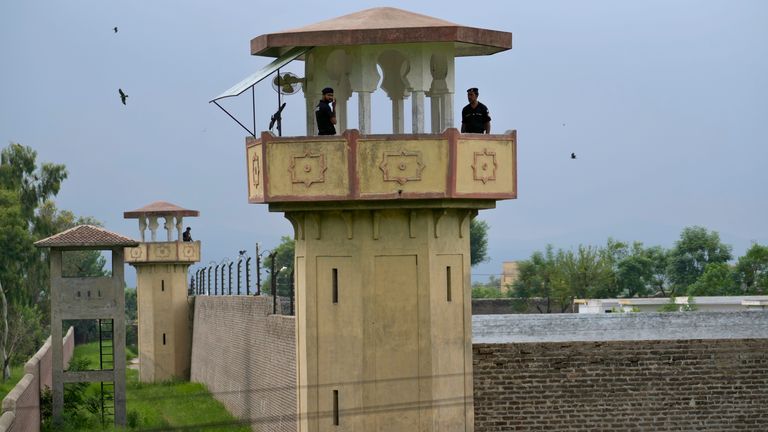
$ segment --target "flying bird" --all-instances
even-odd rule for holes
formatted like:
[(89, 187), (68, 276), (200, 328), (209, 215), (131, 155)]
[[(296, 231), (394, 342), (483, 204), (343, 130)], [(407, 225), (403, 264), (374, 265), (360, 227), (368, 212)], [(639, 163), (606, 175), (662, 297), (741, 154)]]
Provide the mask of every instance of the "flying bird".
[(118, 27), (114, 27), (113, 29), (115, 34), (116, 33), (118, 32)]
[(126, 105), (126, 100), (128, 97), (128, 95), (124, 93), (125, 92), (121, 89), (119, 89), (119, 94), (123, 105)]
[(571, 155), (571, 159), (575, 159), (577, 158), (575, 154), (575, 153), (572, 152)]
[(241, 256), (245, 255), (246, 251), (247, 250), (240, 250), (239, 253), (240, 257)]

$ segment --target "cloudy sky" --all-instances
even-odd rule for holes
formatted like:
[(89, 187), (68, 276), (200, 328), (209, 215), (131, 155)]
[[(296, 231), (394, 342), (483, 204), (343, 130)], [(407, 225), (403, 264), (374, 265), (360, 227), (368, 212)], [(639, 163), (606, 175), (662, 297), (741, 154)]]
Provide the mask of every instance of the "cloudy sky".
[[(768, 138), (768, 2), (760, 0), (534, 1), (489, 0), (478, 4), (456, 0), (377, 3), (369, 1), (148, 1), (18, 0), (0, 2), (0, 143), (17, 142), (36, 148), (40, 160), (67, 164), (69, 175), (57, 200), (59, 207), (102, 220), (108, 229), (137, 237), (136, 220), (123, 220), (122, 213), (160, 199), (201, 211), (201, 218), (189, 221), (196, 239), (203, 240), (203, 262), (217, 261), (241, 249), (270, 248), (292, 229), (282, 215), (269, 213), (266, 206), (247, 204), (242, 129), (208, 101), (270, 61), (249, 55), (249, 40), (259, 35), (297, 27), (372, 7), (392, 6), (465, 25), (513, 32), (513, 50), (486, 57), (456, 60), (456, 88), (480, 87), (480, 100), (491, 108), (494, 131), (518, 130), (519, 197), (479, 215), (490, 224), (490, 262), (477, 266), (475, 280), (500, 272), (501, 261), (525, 258), (548, 243), (567, 249), (582, 244), (603, 244), (608, 237), (670, 247), (684, 226), (701, 225), (716, 231), (741, 256), (753, 240), (768, 245)], [(303, 96), (287, 97), (284, 135), (303, 135)], [(265, 129), (276, 102), (275, 93), (266, 82), (256, 87), (258, 128)], [(387, 98), (379, 91), (372, 100), (386, 116), (373, 119), (373, 132), (388, 133)], [(232, 111), (248, 119), (250, 98), (225, 102)], [(118, 87), (130, 94), (127, 107), (120, 104)], [(457, 113), (466, 102), (460, 91), (454, 106)], [(288, 68), (302, 75), (302, 62)]]

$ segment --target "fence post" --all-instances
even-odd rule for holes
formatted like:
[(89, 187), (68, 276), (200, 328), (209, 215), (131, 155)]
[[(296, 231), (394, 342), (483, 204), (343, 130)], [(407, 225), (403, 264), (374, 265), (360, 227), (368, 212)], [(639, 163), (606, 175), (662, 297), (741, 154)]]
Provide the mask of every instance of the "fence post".
[(210, 266), (206, 268), (207, 280), (207, 284), (206, 284), (209, 297), (211, 294), (210, 286), (211, 284), (211, 274), (210, 270), (211, 270)]
[(237, 267), (237, 295), (239, 296), (241, 291), (242, 263), (242, 255), (238, 258)]
[(294, 270), (292, 269), (291, 271), (289, 284), (290, 290), (290, 315), (293, 316), (294, 314), (294, 297), (295, 293), (294, 278)]
[(234, 263), (235, 262), (230, 261), (230, 263), (228, 265), (228, 283), (229, 287), (228, 292), (229, 295), (232, 295), (232, 267)]
[(218, 273), (219, 266), (218, 263), (215, 267), (214, 274), (214, 295), (217, 295), (218, 293), (218, 278), (219, 280)]
[(256, 247), (256, 291), (255, 295), (261, 295), (261, 255), (259, 249), (259, 245), (257, 242)]
[(251, 257), (248, 257), (246, 261), (245, 268), (246, 266), (246, 295), (250, 295), (250, 265)]
[(271, 288), (271, 293), (273, 297), (273, 314), (276, 314), (277, 308), (277, 276), (275, 272), (275, 264), (276, 252), (274, 252), (269, 255), (270, 259)]
[(221, 282), (221, 295), (225, 295), (225, 289), (224, 274), (226, 266), (226, 264), (220, 264), (221, 268), (221, 274), (220, 272)]

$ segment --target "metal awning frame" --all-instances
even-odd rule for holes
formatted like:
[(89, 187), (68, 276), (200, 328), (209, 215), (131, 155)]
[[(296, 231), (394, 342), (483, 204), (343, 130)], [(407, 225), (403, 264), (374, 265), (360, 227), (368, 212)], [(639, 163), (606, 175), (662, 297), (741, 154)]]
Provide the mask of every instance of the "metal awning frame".
[[(239, 125), (252, 136), (256, 137), (255, 91), (254, 86), (275, 72), (279, 73), (279, 69), (312, 49), (314, 47), (293, 47), (281, 56), (270, 63), (258, 71), (239, 82), (226, 91), (208, 102), (215, 104)], [(238, 96), (250, 88), (252, 99), (252, 113), (253, 131), (249, 130), (245, 125), (219, 104), (219, 100), (230, 97)]]

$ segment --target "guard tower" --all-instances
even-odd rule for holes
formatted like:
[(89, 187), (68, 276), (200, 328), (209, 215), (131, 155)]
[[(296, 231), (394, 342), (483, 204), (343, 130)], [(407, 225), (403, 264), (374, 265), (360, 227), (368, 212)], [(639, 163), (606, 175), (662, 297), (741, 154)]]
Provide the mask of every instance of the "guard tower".
[[(516, 198), (516, 132), (493, 135), (460, 134), (453, 126), (454, 62), (456, 57), (491, 54), (511, 48), (511, 33), (468, 27), (393, 8), (375, 8), (287, 31), (259, 36), (251, 41), (251, 54), (279, 58), (220, 97), (238, 94), (295, 58), (305, 61), (304, 89), (307, 102), (307, 135), (316, 133), (313, 110), (324, 86), (335, 88), (339, 136), (276, 137), (269, 132), (245, 139), (249, 203), (267, 203), (271, 212), (283, 212), (294, 226), (296, 245), (295, 265), (299, 430), (303, 432), (332, 431), (473, 431), (470, 257), (469, 224), (477, 210), (494, 208), (496, 200)], [(370, 120), (373, 115), (392, 115), (392, 135), (370, 135)], [(392, 105), (380, 114), (372, 109), (369, 98), (380, 82)], [(359, 106), (357, 130), (348, 128), (346, 101), (356, 92)], [(405, 134), (404, 100), (411, 97), (411, 134)], [(425, 97), (430, 97), (431, 134), (425, 133)], [(495, 128), (505, 120), (494, 117)]]
[[(125, 372), (126, 361), (125, 348), (125, 324), (124, 271), (123, 248), (137, 245), (137, 241), (95, 226), (81, 225), (34, 243), (39, 248), (50, 247), (51, 320), (53, 407), (54, 422), (61, 421), (64, 398), (64, 384), (78, 382), (102, 382), (102, 412), (108, 414), (113, 403), (114, 424), (120, 426), (126, 425)], [(101, 370), (83, 371), (63, 371), (62, 320), (94, 319), (99, 321), (100, 333), (104, 336), (101, 340)], [(112, 258), (112, 277), (66, 277), (62, 272), (62, 257), (65, 252), (79, 250), (110, 250)]]
[[(137, 269), (138, 346), (139, 350), (139, 376), (141, 382), (156, 382), (176, 378), (187, 379), (189, 375), (191, 348), (191, 328), (188, 299), (187, 274), (189, 266), (200, 260), (200, 241), (183, 242), (184, 217), (199, 216), (199, 211), (185, 209), (167, 202), (157, 201), (136, 210), (124, 212), (124, 218), (138, 218), (141, 243), (137, 247), (125, 248), (126, 261)], [(158, 239), (159, 218), (163, 218), (165, 234), (162, 240)], [(146, 229), (149, 228), (150, 238), (146, 238)]]

